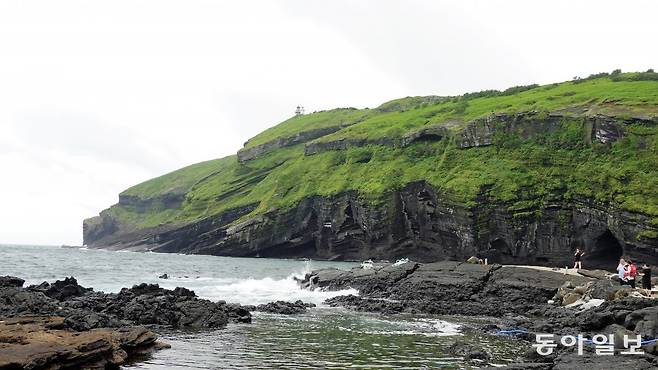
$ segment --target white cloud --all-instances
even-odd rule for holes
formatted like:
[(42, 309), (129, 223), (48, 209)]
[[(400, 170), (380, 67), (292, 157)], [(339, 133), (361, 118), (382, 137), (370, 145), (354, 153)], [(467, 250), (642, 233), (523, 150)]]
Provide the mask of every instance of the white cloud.
[(241, 1), (237, 2), (144, 0), (140, 1), (61, 1), (0, 2), (0, 155), (2, 207), (0, 214), (0, 242), (35, 243), (81, 243), (81, 221), (115, 202), (120, 191), (136, 183), (188, 164), (234, 153), (249, 137), (290, 116), (297, 103), (311, 111), (341, 106), (373, 107), (386, 100), (408, 95), (447, 94), (537, 82), (550, 82), (617, 68), (636, 70), (658, 67), (658, 51), (652, 46), (658, 34), (652, 18), (658, 9), (654, 1), (615, 2), (529, 1)]

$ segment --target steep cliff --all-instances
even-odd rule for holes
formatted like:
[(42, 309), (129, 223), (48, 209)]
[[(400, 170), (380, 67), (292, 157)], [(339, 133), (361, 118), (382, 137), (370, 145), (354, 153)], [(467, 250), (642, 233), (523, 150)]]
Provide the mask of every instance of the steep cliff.
[(658, 79), (655, 73), (600, 75), (583, 80), (543, 86), (516, 87), (503, 92), (489, 91), (454, 97), (418, 97), (395, 100), (374, 109), (338, 109), (294, 117), (248, 141), (238, 155), (194, 165), (132, 187), (120, 195), (118, 204), (83, 222), (84, 242), (88, 247), (239, 256), (284, 257), (309, 257), (327, 259), (391, 259), (407, 257), (422, 261), (465, 258), (476, 254), (498, 262), (564, 265), (571, 261), (574, 248), (585, 248), (590, 266), (611, 267), (622, 253), (658, 264)]

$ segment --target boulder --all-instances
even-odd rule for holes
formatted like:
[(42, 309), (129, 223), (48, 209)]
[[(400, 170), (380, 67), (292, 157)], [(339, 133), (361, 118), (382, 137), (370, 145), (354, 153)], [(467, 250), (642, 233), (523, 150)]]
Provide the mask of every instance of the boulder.
[(74, 277), (68, 277), (63, 280), (58, 280), (51, 284), (47, 282), (43, 282), (41, 285), (27, 287), (29, 291), (38, 291), (42, 292), (49, 297), (60, 301), (68, 299), (72, 297), (78, 297), (84, 295), (88, 292), (92, 291), (93, 289), (80, 286)]
[[(648, 307), (631, 312), (627, 315), (624, 321), (624, 327), (641, 336), (645, 340), (658, 338), (658, 305), (652, 307)], [(654, 355), (658, 355), (658, 343), (656, 343), (643, 347), (646, 352)]]
[(467, 263), (474, 264), (478, 264), (480, 263), (480, 259), (474, 256), (472, 256), (466, 260)]
[(17, 277), (9, 276), (1, 276), (0, 279), (0, 287), (22, 287), (24, 283), (24, 280)]
[(614, 299), (615, 292), (618, 290), (623, 289), (619, 283), (608, 280), (595, 280), (588, 283), (585, 287), (585, 291), (584, 295), (589, 298), (609, 300)]
[(633, 290), (630, 286), (624, 285), (617, 289), (613, 292), (612, 293), (612, 300), (620, 300), (624, 298), (629, 297), (633, 291)]
[(579, 294), (575, 293), (567, 293), (562, 299), (562, 305), (565, 306), (570, 305), (576, 302), (582, 298), (583, 297)]

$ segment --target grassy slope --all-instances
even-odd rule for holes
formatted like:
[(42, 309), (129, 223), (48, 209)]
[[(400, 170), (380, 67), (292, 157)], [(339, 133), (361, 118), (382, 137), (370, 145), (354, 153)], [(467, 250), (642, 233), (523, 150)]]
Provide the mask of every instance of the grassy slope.
[(367, 111), (350, 108), (341, 108), (293, 117), (283, 122), (278, 125), (268, 129), (248, 140), (245, 144), (245, 148), (249, 148), (255, 146), (280, 138), (288, 137), (300, 132), (352, 123), (359, 121), (367, 115)]
[(364, 138), (375, 139), (385, 137), (396, 138), (411, 130), (425, 125), (448, 122), (453, 129), (462, 128), (465, 122), (496, 112), (551, 111), (582, 106), (593, 109), (601, 113), (628, 115), (656, 114), (658, 102), (658, 91), (655, 81), (614, 82), (609, 78), (599, 78), (576, 83), (566, 83), (541, 86), (515, 94), (498, 96), (470, 97), (458, 97), (434, 104), (421, 103), (410, 109), (383, 114), (372, 117), (356, 125), (318, 139), (319, 142), (338, 140), (344, 138)]
[(153, 198), (166, 193), (177, 192), (181, 192), (185, 193), (198, 181), (214, 173), (223, 171), (233, 163), (232, 156), (223, 158), (206, 161), (191, 165), (136, 185), (122, 192), (121, 195), (130, 195), (139, 197), (144, 199), (149, 198)]
[[(614, 203), (625, 209), (650, 214), (658, 225), (658, 128), (638, 125), (628, 127), (630, 135), (610, 146), (599, 144), (589, 145), (583, 140), (584, 130), (581, 119), (564, 120), (562, 131), (523, 142), (512, 136), (498, 135), (493, 146), (458, 150), (451, 140), (416, 144), (406, 148), (371, 146), (304, 156), (302, 144), (278, 150), (240, 166), (233, 156), (188, 167), (131, 188), (124, 192), (147, 198), (177, 188), (188, 188), (187, 198), (180, 210), (153, 209), (143, 215), (122, 207), (113, 207), (112, 212), (124, 221), (140, 227), (153, 226), (164, 223), (181, 223), (205, 217), (241, 205), (260, 203), (254, 214), (274, 208), (292, 207), (301, 199), (310, 195), (329, 195), (348, 190), (357, 190), (366, 201), (377, 202), (385, 194), (416, 180), (426, 180), (457, 201), (472, 205), (483, 188), (493, 200), (504, 201), (522, 217), (533, 208), (561, 198), (588, 197), (602, 203)], [(572, 109), (576, 106), (617, 115), (656, 115), (658, 108), (658, 81), (626, 81), (634, 75), (626, 74), (621, 76), (624, 81), (615, 82), (606, 77), (574, 83), (544, 86), (509, 95), (452, 98), (448, 100), (409, 98), (387, 103), (377, 110), (336, 110), (316, 113), (292, 119), (259, 135), (252, 145), (300, 131), (343, 123), (347, 119), (358, 119), (367, 114), (367, 119), (319, 140), (327, 140), (343, 137), (394, 137), (427, 124), (449, 121), (462, 122), (494, 112), (508, 111)]]

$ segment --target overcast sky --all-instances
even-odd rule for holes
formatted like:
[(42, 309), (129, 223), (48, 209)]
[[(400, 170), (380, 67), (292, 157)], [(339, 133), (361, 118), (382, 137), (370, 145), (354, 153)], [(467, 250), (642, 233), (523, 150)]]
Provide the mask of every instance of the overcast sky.
[(617, 68), (627, 71), (658, 68), (657, 1), (408, 1), (244, 1), (163, 1), (59, 1), (0, 0), (0, 243), (81, 244), (82, 220), (117, 202), (119, 192), (132, 185), (189, 164), (235, 153), (249, 137), (291, 116), (296, 105), (303, 104), (307, 111), (349, 106), (374, 107), (389, 99), (413, 95), (447, 95), (522, 84), (555, 82)]

